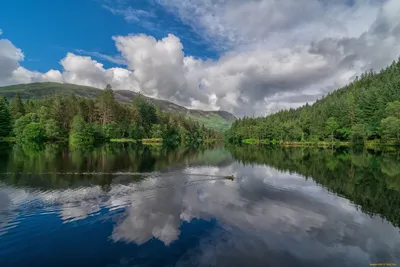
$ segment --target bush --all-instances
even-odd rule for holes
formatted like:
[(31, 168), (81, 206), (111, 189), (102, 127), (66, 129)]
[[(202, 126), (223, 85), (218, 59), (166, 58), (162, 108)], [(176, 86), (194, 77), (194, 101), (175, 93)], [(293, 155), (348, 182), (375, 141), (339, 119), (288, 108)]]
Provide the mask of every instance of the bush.
[(20, 135), (20, 140), (25, 143), (43, 143), (46, 139), (45, 132), (40, 123), (34, 122), (30, 122), (24, 129), (21, 136)]
[(87, 124), (84, 120), (82, 116), (77, 115), (73, 119), (69, 138), (69, 142), (71, 146), (78, 147), (93, 146), (95, 140), (94, 137), (94, 133), (92, 128), (91, 125)]
[(17, 140), (21, 140), (23, 132), (26, 126), (31, 123), (31, 119), (29, 116), (25, 115), (16, 120), (14, 124), (13, 131), (17, 139)]

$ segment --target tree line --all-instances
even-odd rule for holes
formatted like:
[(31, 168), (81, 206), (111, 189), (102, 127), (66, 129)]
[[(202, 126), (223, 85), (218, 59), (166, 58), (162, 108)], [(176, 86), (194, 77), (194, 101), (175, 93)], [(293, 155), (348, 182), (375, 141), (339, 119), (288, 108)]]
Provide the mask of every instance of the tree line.
[(221, 134), (182, 116), (165, 112), (156, 107), (143, 96), (139, 95), (133, 99), (131, 103), (121, 103), (116, 100), (111, 85), (107, 86), (95, 99), (77, 97), (73, 95), (69, 96), (63, 96), (56, 94), (42, 99), (22, 101), (18, 92), (10, 102), (4, 97), (0, 97), (0, 138), (15, 137), (16, 141), (22, 143), (37, 143), (63, 141), (68, 140), (72, 146), (87, 146), (110, 141), (111, 139), (124, 138), (139, 140), (150, 138), (162, 139), (163, 143), (170, 145), (176, 145), (181, 144), (192, 145), (215, 139), (221, 138)]
[(247, 139), (263, 140), (267, 143), (272, 143), (284, 141), (307, 141), (311, 142), (326, 141), (330, 142), (341, 141), (347, 141), (357, 143), (363, 143), (367, 140), (381, 140), (400, 143), (400, 59), (377, 73), (370, 71), (358, 76), (354, 81), (318, 100), (312, 105), (307, 104), (297, 109), (282, 110), (270, 116), (255, 118), (245, 117), (234, 122), (226, 134), (227, 139), (232, 143), (240, 143)]

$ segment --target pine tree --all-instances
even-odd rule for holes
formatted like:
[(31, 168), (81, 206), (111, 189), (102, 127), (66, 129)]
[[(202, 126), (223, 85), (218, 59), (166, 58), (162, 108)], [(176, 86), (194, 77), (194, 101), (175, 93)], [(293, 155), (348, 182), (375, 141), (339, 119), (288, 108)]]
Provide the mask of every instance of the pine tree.
[(21, 116), (25, 115), (25, 110), (24, 105), (22, 101), (19, 93), (17, 93), (12, 100), (11, 103), (10, 113), (12, 118), (14, 121), (21, 117)]
[(0, 137), (8, 137), (10, 134), (12, 129), (11, 124), (11, 118), (9, 110), (9, 105), (7, 100), (5, 97), (1, 97), (0, 100)]
[(97, 104), (96, 106), (99, 118), (102, 125), (104, 125), (112, 122), (116, 119), (117, 111), (117, 106), (118, 106), (115, 99), (113, 91), (110, 85), (107, 85), (103, 92), (98, 96), (97, 100)]
[(51, 103), (51, 108), (50, 112), (51, 118), (53, 118), (61, 128), (62, 132), (68, 132), (69, 128), (69, 122), (66, 118), (66, 101), (58, 94), (57, 94), (52, 98)]

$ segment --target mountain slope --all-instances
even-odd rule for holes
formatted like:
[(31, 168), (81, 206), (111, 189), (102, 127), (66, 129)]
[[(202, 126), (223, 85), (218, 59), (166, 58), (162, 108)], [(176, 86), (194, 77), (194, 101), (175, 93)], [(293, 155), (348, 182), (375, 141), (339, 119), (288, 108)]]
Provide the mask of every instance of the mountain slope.
[(377, 73), (371, 71), (363, 74), (347, 85), (334, 91), (311, 105), (306, 105), (296, 109), (284, 110), (263, 118), (246, 118), (235, 121), (228, 133), (229, 139), (234, 142), (249, 138), (265, 140), (294, 141), (318, 141), (327, 140), (331, 142), (335, 140), (350, 141), (361, 143), (367, 140), (380, 140), (400, 142), (400, 59)]
[[(23, 100), (43, 98), (50, 95), (57, 93), (61, 95), (73, 95), (80, 97), (95, 98), (102, 90), (97, 88), (86, 86), (47, 82), (45, 83), (37, 83), (23, 84), (0, 87), (0, 94), (5, 96), (10, 99), (18, 92)], [(168, 101), (145, 97), (157, 107), (167, 112), (175, 113), (186, 116), (203, 124), (207, 127), (220, 130), (228, 129), (233, 121), (237, 118), (230, 113), (225, 111), (207, 111), (188, 109)], [(127, 90), (114, 90), (115, 98), (120, 102), (129, 103), (140, 94), (138, 93)]]

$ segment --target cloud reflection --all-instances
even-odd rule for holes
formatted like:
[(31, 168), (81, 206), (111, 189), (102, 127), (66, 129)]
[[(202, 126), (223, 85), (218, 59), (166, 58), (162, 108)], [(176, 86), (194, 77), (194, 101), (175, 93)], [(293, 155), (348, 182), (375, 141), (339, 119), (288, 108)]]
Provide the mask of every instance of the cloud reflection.
[[(65, 222), (82, 220), (102, 209), (121, 210), (117, 217), (110, 237), (114, 242), (134, 243), (140, 245), (154, 238), (160, 240), (167, 246), (179, 241), (180, 234), (184, 234), (180, 228), (183, 222), (190, 222), (194, 219), (216, 219), (219, 226), (208, 235), (201, 237), (197, 247), (189, 249), (178, 265), (187, 265), (188, 261), (199, 266), (212, 265), (245, 264), (251, 262), (255, 266), (262, 266), (268, 256), (268, 262), (278, 265), (295, 264), (302, 266), (311, 266), (329, 261), (334, 265), (348, 266), (380, 261), (395, 262), (399, 260), (400, 235), (399, 229), (377, 216), (371, 217), (363, 213), (348, 200), (330, 193), (319, 185), (296, 174), (281, 172), (266, 166), (243, 166), (237, 162), (224, 167), (206, 166), (185, 169), (184, 173), (161, 177), (150, 177), (138, 183), (122, 184), (112, 184), (107, 193), (97, 186), (71, 190), (56, 190), (45, 192), (33, 192), (4, 188), (0, 191), (1, 203), (0, 211), (8, 210), (23, 204), (58, 205), (60, 218)], [(232, 175), (237, 178), (233, 181), (189, 174)], [(10, 222), (2, 219), (2, 224)]]

